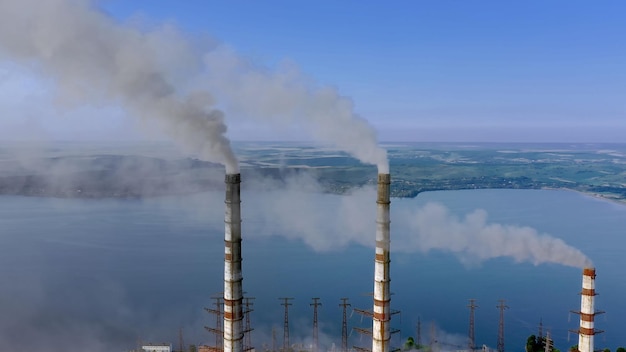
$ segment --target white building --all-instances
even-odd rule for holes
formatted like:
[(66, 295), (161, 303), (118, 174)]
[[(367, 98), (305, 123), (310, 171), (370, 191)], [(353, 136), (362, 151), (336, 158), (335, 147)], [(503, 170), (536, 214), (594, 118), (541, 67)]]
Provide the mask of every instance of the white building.
[(145, 352), (172, 352), (172, 345), (163, 343), (161, 344), (147, 344), (142, 346), (142, 350)]

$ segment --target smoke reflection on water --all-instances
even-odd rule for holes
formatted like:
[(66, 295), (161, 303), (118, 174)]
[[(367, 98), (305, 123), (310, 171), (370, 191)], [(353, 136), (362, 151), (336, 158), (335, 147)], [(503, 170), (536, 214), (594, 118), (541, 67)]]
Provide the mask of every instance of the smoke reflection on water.
[[(154, 199), (141, 201), (103, 200), (61, 200), (15, 197), (0, 197), (0, 280), (0, 312), (0, 341), (11, 350), (72, 342), (104, 350), (104, 345), (120, 349), (133, 347), (139, 335), (145, 341), (175, 341), (178, 326), (184, 327), (186, 343), (213, 343), (214, 338), (201, 327), (214, 325), (214, 319), (201, 309), (211, 305), (210, 295), (221, 292), (223, 263), (223, 194), (216, 192), (191, 197)], [(617, 250), (607, 249), (606, 243), (623, 245), (619, 232), (626, 224), (625, 208), (589, 199), (571, 191), (484, 191), (427, 192), (416, 199), (392, 199), (392, 266), (392, 307), (403, 312), (394, 318), (394, 325), (403, 329), (398, 341), (414, 334), (418, 314), (423, 319), (422, 341), (428, 341), (427, 321), (436, 321), (441, 330), (463, 335), (467, 330), (467, 298), (477, 298), (476, 341), (495, 346), (497, 330), (496, 299), (507, 298), (507, 346), (520, 346), (541, 318), (551, 330), (558, 348), (568, 348), (566, 329), (576, 327), (576, 322), (567, 323), (568, 311), (579, 306), (580, 270), (556, 265), (515, 264), (511, 259), (501, 258), (463, 264), (445, 252), (400, 251), (403, 221), (395, 216), (433, 201), (444, 204), (451, 214), (460, 218), (477, 207), (489, 211), (490, 222), (532, 227), (565, 240), (592, 256), (598, 269), (598, 308), (609, 313), (621, 311), (619, 295), (625, 288), (618, 269), (625, 264)], [(374, 232), (367, 210), (362, 215), (362, 223), (349, 224), (334, 230), (337, 214), (351, 203), (345, 197), (308, 193), (308, 204), (301, 200), (291, 203), (292, 208), (303, 207), (320, 215), (296, 225), (281, 220), (269, 225), (271, 212), (261, 208), (271, 193), (247, 192), (243, 198), (244, 236), (244, 291), (257, 298), (252, 320), (254, 326), (253, 343), (258, 346), (267, 341), (274, 326), (282, 338), (282, 310), (277, 297), (296, 297), (290, 314), (292, 342), (305, 341), (310, 334), (311, 316), (310, 297), (321, 297), (320, 324), (324, 341), (340, 343), (341, 319), (339, 297), (350, 297), (353, 307), (369, 309), (371, 300), (373, 255), (368, 243)], [(606, 346), (614, 348), (625, 325), (614, 319), (596, 324), (606, 332)], [(305, 229), (323, 239), (302, 245)], [(355, 314), (349, 322), (350, 326), (370, 326)], [(285, 211), (285, 217), (294, 218), (295, 214), (272, 201), (276, 211)], [(352, 333), (351, 345), (369, 345)], [(344, 240), (342, 231), (365, 234)], [(326, 241), (337, 240), (338, 246), (326, 246)], [(598, 241), (588, 241), (593, 231)]]

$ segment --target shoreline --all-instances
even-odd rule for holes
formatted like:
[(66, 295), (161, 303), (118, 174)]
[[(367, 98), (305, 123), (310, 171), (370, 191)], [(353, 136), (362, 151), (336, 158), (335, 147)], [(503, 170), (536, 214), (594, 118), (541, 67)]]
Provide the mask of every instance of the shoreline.
[(599, 200), (608, 202), (619, 205), (626, 206), (626, 199), (622, 198), (616, 198), (608, 197), (600, 193), (596, 193), (577, 190), (563, 187), (564, 188), (541, 188), (541, 190), (556, 190), (574, 192), (580, 194)]
[(581, 191), (571, 190), (585, 195), (586, 195), (590, 197), (604, 201), (607, 201), (616, 204), (624, 206), (626, 206), (626, 199), (620, 198), (618, 198), (608, 197), (602, 194)]

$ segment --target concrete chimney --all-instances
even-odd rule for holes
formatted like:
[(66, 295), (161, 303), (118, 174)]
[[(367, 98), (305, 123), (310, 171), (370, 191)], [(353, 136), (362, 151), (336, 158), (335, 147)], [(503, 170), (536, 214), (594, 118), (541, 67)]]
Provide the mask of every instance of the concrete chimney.
[(578, 351), (583, 352), (594, 352), (594, 336), (596, 332), (594, 325), (594, 318), (596, 314), (594, 303), (595, 291), (595, 268), (583, 268), (583, 274), (581, 298), (580, 319)]
[(375, 267), (374, 295), (373, 318), (372, 343), (372, 352), (389, 352), (391, 311), (390, 310), (390, 278), (389, 274), (390, 254), (390, 174), (378, 174), (377, 211), (377, 217)]
[(224, 352), (243, 352), (243, 310), (242, 306), (243, 294), (242, 284), (241, 245), (240, 183), (241, 181), (240, 174), (227, 174), (225, 177), (226, 191), (225, 202), (225, 256), (224, 279), (224, 311), (223, 344)]

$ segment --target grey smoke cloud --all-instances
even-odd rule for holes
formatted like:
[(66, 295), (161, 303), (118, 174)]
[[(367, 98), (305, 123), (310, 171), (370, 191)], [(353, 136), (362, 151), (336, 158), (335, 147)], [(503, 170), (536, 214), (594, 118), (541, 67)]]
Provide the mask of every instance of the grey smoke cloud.
[(221, 47), (206, 54), (204, 59), (207, 66), (208, 77), (205, 81), (232, 109), (240, 112), (250, 118), (257, 118), (276, 125), (299, 124), (306, 128), (317, 141), (331, 144), (366, 163), (376, 165), (380, 173), (389, 173), (389, 166), (386, 151), (378, 146), (376, 131), (367, 121), (359, 116), (355, 111), (353, 102), (347, 97), (341, 95), (335, 88), (326, 86), (317, 86), (312, 79), (303, 74), (293, 64), (285, 64), (274, 70), (265, 69), (241, 57), (228, 47)]
[(140, 118), (144, 124), (150, 127), (156, 125), (182, 146), (206, 160), (223, 163), (229, 173), (238, 172), (238, 164), (225, 135), (227, 130), (223, 113), (214, 107), (214, 100), (209, 92), (201, 90), (184, 90), (177, 87), (198, 56), (188, 40), (173, 27), (165, 25), (150, 31), (142, 31), (130, 25), (119, 23), (93, 8), (91, 2), (79, 0), (47, 0), (43, 1), (4, 1), (0, 3), (0, 58), (28, 66), (53, 82), (58, 102), (67, 106), (110, 104), (120, 104), (131, 114)]
[(389, 173), (386, 151), (378, 146), (375, 130), (367, 121), (356, 114), (351, 100), (330, 87), (318, 87), (307, 77), (293, 67), (284, 67), (273, 71), (253, 64), (224, 46), (214, 45), (203, 53), (173, 26), (167, 24), (148, 30), (116, 21), (96, 9), (90, 0), (14, 1), (0, 2), (0, 59), (27, 66), (51, 81), (59, 104), (66, 106), (121, 104), (128, 113), (140, 118), (146, 128), (156, 125), (188, 151), (198, 154), (202, 159), (225, 164), (228, 173), (238, 172), (238, 164), (226, 135), (227, 129), (223, 112), (216, 108), (215, 96), (219, 96), (229, 108), (245, 112), (247, 116), (282, 125), (302, 124), (316, 140), (333, 145), (366, 163), (377, 165), (380, 173)]
[(463, 260), (476, 260), (481, 261), (499, 257), (509, 257), (518, 262), (529, 262), (537, 265), (545, 263), (553, 263), (582, 268), (591, 265), (591, 261), (579, 250), (567, 244), (563, 240), (541, 233), (532, 227), (492, 223), (488, 222), (488, 215), (485, 210), (477, 209), (467, 214), (462, 219), (452, 215), (446, 207), (437, 203), (429, 203), (408, 213), (408, 226), (411, 230), (411, 235), (404, 239), (410, 248), (415, 248), (422, 251), (437, 250), (447, 251), (459, 254)]
[[(394, 207), (392, 199), (391, 215), (392, 225), (392, 250), (400, 252), (425, 252), (436, 250), (453, 253), (464, 263), (470, 264), (500, 257), (508, 257), (518, 262), (528, 262), (535, 265), (552, 263), (581, 268), (591, 265), (591, 260), (580, 251), (557, 238), (528, 227), (489, 222), (487, 211), (480, 209), (473, 210), (462, 217), (454, 216), (447, 207), (439, 203), (428, 203), (422, 206), (417, 205)], [(299, 238), (316, 250), (325, 251), (356, 243), (372, 247), (375, 212), (375, 189), (371, 187), (360, 188), (345, 196), (339, 196), (330, 204), (328, 196), (322, 198), (319, 194), (302, 191), (303, 179), (290, 181), (282, 189), (274, 190), (271, 196), (276, 202), (274, 207), (262, 207), (253, 203), (245, 210), (249, 217), (251, 212), (264, 220), (259, 222), (267, 233), (279, 233), (291, 238)], [(317, 199), (328, 203), (320, 205)]]

